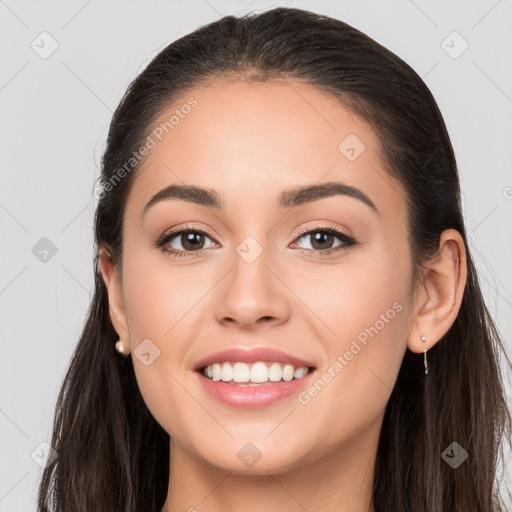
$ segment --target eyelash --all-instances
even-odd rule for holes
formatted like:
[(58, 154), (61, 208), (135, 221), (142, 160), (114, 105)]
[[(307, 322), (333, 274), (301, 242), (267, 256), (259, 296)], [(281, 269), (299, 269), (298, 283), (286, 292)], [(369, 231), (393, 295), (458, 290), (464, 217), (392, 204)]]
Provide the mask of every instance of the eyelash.
[[(327, 233), (333, 235), (342, 241), (343, 244), (330, 249), (323, 250), (305, 249), (300, 249), (306, 253), (313, 254), (315, 258), (321, 255), (329, 255), (339, 250), (346, 249), (358, 243), (355, 238), (332, 226), (316, 226), (312, 228), (302, 228), (295, 240), (302, 238), (306, 235), (316, 233)], [(185, 227), (165, 234), (153, 244), (155, 247), (159, 248), (164, 252), (174, 257), (189, 256), (193, 256), (201, 253), (206, 249), (201, 249), (193, 251), (182, 251), (171, 248), (167, 248), (166, 244), (179, 235), (186, 233), (198, 233), (207, 236), (212, 239), (215, 238), (207, 231), (190, 226)]]

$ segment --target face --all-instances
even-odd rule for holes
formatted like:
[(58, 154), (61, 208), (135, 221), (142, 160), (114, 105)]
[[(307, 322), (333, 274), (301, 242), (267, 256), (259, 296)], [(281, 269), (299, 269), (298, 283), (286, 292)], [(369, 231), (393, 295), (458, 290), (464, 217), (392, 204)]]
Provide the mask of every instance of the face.
[[(407, 236), (407, 216), (404, 191), (385, 172), (376, 135), (367, 125), (332, 98), (312, 86), (295, 82), (254, 84), (216, 82), (205, 88), (189, 91), (182, 103), (172, 105), (160, 118), (164, 122), (192, 96), (197, 101), (157, 142), (135, 177), (126, 205), (123, 228), (122, 307), (116, 320), (124, 327), (140, 389), (149, 409), (180, 449), (195, 459), (229, 471), (253, 473), (279, 472), (310, 463), (338, 450), (348, 450), (370, 434), (376, 436), (406, 348), (412, 304), (411, 253)], [(252, 386), (208, 381), (195, 369), (201, 360), (222, 350), (236, 348), (273, 348), (305, 362), (315, 370), (296, 380)], [(145, 208), (156, 194), (170, 185), (189, 185), (214, 191), (221, 206), (196, 203), (191, 194), (156, 198)], [(292, 194), (299, 187), (324, 185), (331, 182), (330, 192)], [(254, 400), (235, 404), (234, 390), (225, 386), (236, 386), (246, 398), (252, 387)], [(253, 466), (244, 463), (244, 453), (261, 458)], [(261, 397), (264, 385), (273, 398)], [(223, 361), (244, 361), (226, 356)], [(269, 360), (280, 363), (280, 355)]]

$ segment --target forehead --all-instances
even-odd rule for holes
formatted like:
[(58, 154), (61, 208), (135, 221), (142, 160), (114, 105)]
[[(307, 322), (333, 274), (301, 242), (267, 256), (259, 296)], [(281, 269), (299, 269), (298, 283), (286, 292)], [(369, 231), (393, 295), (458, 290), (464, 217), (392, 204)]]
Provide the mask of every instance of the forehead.
[(215, 81), (206, 87), (190, 90), (160, 114), (151, 131), (155, 144), (138, 171), (127, 202), (127, 209), (140, 212), (155, 193), (172, 183), (194, 185), (211, 188), (220, 192), (227, 206), (253, 208), (276, 204), (279, 193), (287, 187), (330, 181), (339, 181), (362, 190), (384, 211), (403, 210), (404, 202), (400, 188), (385, 171), (376, 135), (363, 120), (356, 116), (332, 96), (309, 84), (286, 80), (260, 83)]

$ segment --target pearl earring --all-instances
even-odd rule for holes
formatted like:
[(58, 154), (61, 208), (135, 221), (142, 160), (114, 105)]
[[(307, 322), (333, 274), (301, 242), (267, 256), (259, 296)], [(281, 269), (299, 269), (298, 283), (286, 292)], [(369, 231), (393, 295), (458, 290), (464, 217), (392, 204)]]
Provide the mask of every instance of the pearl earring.
[(116, 350), (121, 354), (126, 357), (128, 355), (125, 351), (125, 346), (123, 341), (122, 338), (119, 338), (115, 345)]
[[(427, 349), (426, 349), (423, 351), (424, 355), (424, 360), (425, 374), (428, 374), (427, 354)], [(422, 334), (421, 339), (424, 344), (426, 344), (427, 340)]]

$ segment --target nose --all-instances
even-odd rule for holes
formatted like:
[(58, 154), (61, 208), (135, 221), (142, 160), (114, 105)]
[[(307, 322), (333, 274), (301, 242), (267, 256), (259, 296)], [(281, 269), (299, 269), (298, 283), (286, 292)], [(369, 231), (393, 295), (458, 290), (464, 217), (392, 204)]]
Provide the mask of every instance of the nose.
[(246, 330), (253, 330), (263, 325), (278, 325), (288, 320), (290, 313), (290, 304), (289, 300), (291, 293), (285, 284), (279, 270), (271, 267), (265, 251), (252, 261), (236, 254), (233, 260), (233, 266), (221, 283), (216, 301), (215, 314), (217, 321), (224, 324), (231, 324)]

